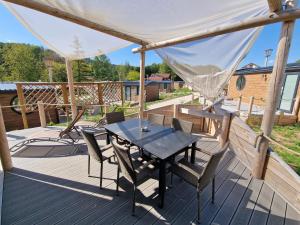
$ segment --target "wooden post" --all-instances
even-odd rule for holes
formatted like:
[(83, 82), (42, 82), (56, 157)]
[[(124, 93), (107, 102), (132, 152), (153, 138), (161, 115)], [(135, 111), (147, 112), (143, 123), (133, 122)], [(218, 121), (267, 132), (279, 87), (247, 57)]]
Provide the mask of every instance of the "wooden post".
[(297, 96), (295, 100), (295, 101), (292, 114), (295, 116), (297, 116), (299, 111), (300, 103), (300, 96)]
[(242, 95), (240, 94), (237, 107), (237, 109), (239, 112), (241, 107), (242, 101)]
[(121, 88), (121, 96), (122, 106), (124, 106), (124, 89), (123, 82), (120, 82)]
[(22, 88), (22, 84), (18, 83), (16, 85), (17, 89), (17, 93), (19, 101), (20, 106), (21, 105), (20, 109), (21, 107), (21, 112), (23, 123), (23, 125), (24, 129), (28, 128), (28, 123), (26, 113), (26, 108), (25, 104), (26, 104), (24, 93)]
[(139, 115), (141, 119), (143, 119), (144, 105), (144, 88), (145, 70), (145, 52), (142, 51), (140, 54), (140, 81), (139, 98)]
[(65, 60), (66, 64), (67, 74), (69, 90), (69, 94), (71, 103), (72, 119), (75, 119), (76, 115), (77, 115), (76, 102), (74, 90), (73, 74), (72, 67), (72, 62), (70, 60), (66, 59)]
[(61, 84), (62, 93), (63, 97), (63, 101), (65, 105), (65, 109), (67, 117), (67, 119), (69, 115), (68, 111), (69, 113), (69, 106), (66, 104), (69, 104), (68, 97), (68, 92), (66, 84), (62, 83), (64, 84)]
[[(275, 62), (273, 68), (273, 70), (269, 84), (264, 112), (264, 115), (262, 121), (261, 129), (266, 136), (270, 136), (273, 128), (275, 116), (278, 104), (280, 98), (281, 90), (285, 76), (285, 70), (289, 52), (295, 21), (289, 21), (282, 24), (280, 37), (276, 54)], [(254, 168), (252, 173), (255, 178), (262, 178), (265, 165), (267, 150), (269, 146), (269, 141), (263, 138), (258, 148), (258, 153), (255, 160)]]
[(13, 166), (9, 148), (6, 132), (3, 116), (1, 105), (0, 106), (0, 152), (3, 169), (5, 171), (11, 170)]
[(103, 87), (102, 83), (98, 83), (98, 95), (99, 105), (103, 105), (104, 104), (103, 99)]
[(219, 137), (220, 146), (223, 147), (226, 143), (228, 139), (229, 130), (230, 126), (231, 114), (229, 113), (225, 113), (223, 119), (222, 124), (222, 128), (221, 133)]
[(248, 113), (248, 117), (251, 116), (253, 106), (254, 100), (254, 96), (251, 96), (250, 99)]
[(46, 119), (45, 110), (44, 105), (42, 101), (38, 101), (38, 108), (40, 121), (41, 127), (45, 128), (47, 126)]
[(174, 104), (173, 107), (173, 117), (176, 118), (178, 117), (178, 107), (179, 109), (178, 104)]

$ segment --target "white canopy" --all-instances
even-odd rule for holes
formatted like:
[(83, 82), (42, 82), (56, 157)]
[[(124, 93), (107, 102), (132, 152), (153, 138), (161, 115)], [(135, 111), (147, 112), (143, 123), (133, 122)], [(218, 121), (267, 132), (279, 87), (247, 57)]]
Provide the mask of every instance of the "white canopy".
[[(268, 5), (266, 0), (232, 0), (228, 1), (218, 0), (190, 0), (186, 1), (180, 0), (109, 0), (31, 0), (45, 6), (50, 7), (110, 28), (148, 43), (153, 43), (183, 36), (200, 33), (213, 28), (227, 25), (268, 13)], [(255, 28), (210, 38), (203, 40), (158, 50), (159, 55), (167, 61), (178, 73), (184, 80), (193, 85), (194, 89), (200, 91), (209, 97), (216, 96), (227, 81), (240, 61), (245, 55), (257, 36), (259, 29)], [(44, 44), (64, 57), (71, 59), (85, 58), (107, 53), (128, 46), (131, 42), (120, 39), (40, 12), (2, 1), (26, 27), (40, 39)], [(206, 70), (208, 65), (210, 69)]]

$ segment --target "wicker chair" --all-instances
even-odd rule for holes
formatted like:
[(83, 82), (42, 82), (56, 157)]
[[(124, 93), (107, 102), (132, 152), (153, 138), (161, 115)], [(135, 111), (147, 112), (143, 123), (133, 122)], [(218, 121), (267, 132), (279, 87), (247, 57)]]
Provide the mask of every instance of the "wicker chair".
[(193, 123), (189, 121), (182, 120), (175, 118), (173, 118), (172, 121), (172, 126), (175, 130), (179, 130), (184, 132), (187, 133), (191, 133), (193, 128)]
[[(103, 147), (99, 147), (94, 132), (89, 131), (85, 130), (81, 130), (82, 135), (87, 145), (88, 151), (88, 176), (90, 176), (90, 167), (91, 157), (100, 163), (100, 188), (102, 188), (103, 169), (103, 165), (104, 161), (109, 160), (111, 163), (111, 158), (115, 156), (114, 155), (113, 149), (111, 145), (107, 145)], [(100, 133), (96, 136), (103, 135), (107, 133)]]
[(151, 123), (160, 125), (164, 125), (165, 116), (160, 114), (148, 114), (148, 121)]
[(111, 139), (111, 142), (118, 162), (117, 183), (116, 190), (117, 196), (119, 193), (119, 184), (120, 172), (122, 172), (123, 176), (130, 182), (132, 183), (133, 187), (133, 196), (132, 215), (136, 214), (135, 213), (135, 199), (137, 186), (143, 182), (147, 179), (151, 178), (155, 168), (156, 167), (152, 166), (153, 169), (149, 168), (155, 161), (156, 160), (144, 161), (146, 160), (141, 161), (137, 159), (133, 160), (131, 155), (130, 154), (130, 148), (126, 146), (120, 145), (119, 145), (115, 139)]
[[(172, 174), (170, 175), (173, 176), (173, 173), (180, 177), (192, 185), (197, 188), (197, 201), (198, 205), (197, 214), (197, 222), (200, 223), (200, 195), (204, 188), (212, 182), (212, 203), (214, 203), (215, 191), (215, 173), (218, 165), (223, 155), (227, 149), (229, 143), (227, 142), (220, 150), (210, 156), (210, 158), (205, 167), (202, 167), (192, 164), (184, 158), (178, 162), (172, 165), (171, 170)], [(171, 181), (172, 183), (172, 178)]]
[(106, 114), (106, 118), (107, 124), (111, 124), (113, 123), (125, 121), (125, 117), (123, 112), (111, 112)]

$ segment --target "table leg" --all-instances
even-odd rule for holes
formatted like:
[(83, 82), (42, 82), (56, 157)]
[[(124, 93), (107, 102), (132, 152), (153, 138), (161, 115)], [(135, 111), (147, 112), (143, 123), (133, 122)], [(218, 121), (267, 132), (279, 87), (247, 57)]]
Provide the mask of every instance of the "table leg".
[(195, 159), (196, 149), (196, 143), (195, 141), (192, 145), (191, 156), (191, 163), (195, 163)]
[(160, 167), (159, 170), (159, 190), (160, 204), (160, 208), (163, 208), (164, 204), (164, 198), (166, 187), (166, 164), (165, 160), (161, 160), (159, 166)]

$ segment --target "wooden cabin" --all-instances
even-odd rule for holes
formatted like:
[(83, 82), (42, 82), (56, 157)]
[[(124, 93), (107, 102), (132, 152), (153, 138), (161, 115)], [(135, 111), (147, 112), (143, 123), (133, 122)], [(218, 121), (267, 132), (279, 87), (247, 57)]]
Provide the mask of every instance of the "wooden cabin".
[[(255, 105), (264, 106), (266, 101), (267, 91), (271, 76), (273, 67), (247, 67), (237, 70), (230, 80), (228, 87), (228, 98), (237, 98), (241, 95), (243, 96), (242, 101), (248, 104), (252, 95), (255, 99)], [(293, 63), (291, 64), (287, 64), (285, 72), (286, 72), (286, 77), (284, 82), (283, 91), (282, 91), (279, 105), (277, 106), (279, 110), (288, 113), (292, 113), (294, 109), (295, 104), (297, 97), (300, 98), (300, 87), (299, 83), (300, 75), (300, 63)], [(297, 106), (296, 112), (298, 116), (298, 121), (300, 118), (300, 112)]]
[[(123, 85), (124, 87), (124, 89), (125, 101), (138, 102), (139, 98), (139, 93), (140, 85), (139, 81), (124, 81)], [(159, 94), (160, 82), (150, 81), (146, 81), (145, 84), (146, 98), (146, 102), (155, 101), (155, 100), (159, 100)]]
[[(16, 85), (13, 83), (0, 83), (0, 104), (3, 108), (2, 109), (5, 125), (7, 131), (23, 129), (23, 124), (21, 112), (17, 91)], [(26, 114), (28, 122), (28, 126), (31, 128), (40, 126), (39, 114), (37, 110), (37, 106), (27, 106), (26, 109), (27, 110)], [(46, 116), (47, 122), (51, 122), (58, 123), (58, 114), (56, 109), (50, 107), (46, 109)], [(48, 90), (48, 92), (50, 91), (52, 90)]]

